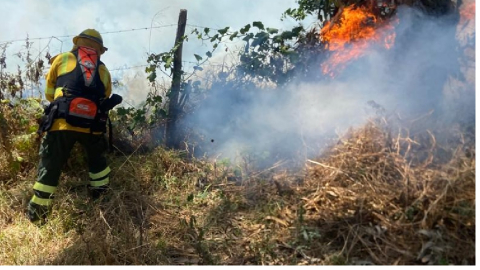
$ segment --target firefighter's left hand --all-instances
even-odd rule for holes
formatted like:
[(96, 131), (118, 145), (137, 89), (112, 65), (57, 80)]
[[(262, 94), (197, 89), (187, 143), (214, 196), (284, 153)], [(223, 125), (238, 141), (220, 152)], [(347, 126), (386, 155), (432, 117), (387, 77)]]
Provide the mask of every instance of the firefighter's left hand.
[(112, 109), (117, 105), (121, 103), (123, 100), (122, 96), (121, 96), (117, 94), (112, 94), (112, 95), (109, 99), (105, 100), (101, 107), (104, 111), (108, 111)]
[(112, 95), (110, 98), (112, 106), (113, 104), (112, 108), (121, 103), (123, 100), (122, 96), (121, 96), (117, 94), (112, 94)]

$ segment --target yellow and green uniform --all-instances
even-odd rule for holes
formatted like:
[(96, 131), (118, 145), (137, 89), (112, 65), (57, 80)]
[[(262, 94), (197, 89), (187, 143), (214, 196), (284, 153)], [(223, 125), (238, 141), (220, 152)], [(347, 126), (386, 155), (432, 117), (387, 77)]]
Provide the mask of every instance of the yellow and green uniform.
[[(56, 86), (58, 77), (69, 73), (73, 71), (77, 65), (77, 59), (72, 52), (65, 52), (55, 57), (48, 74), (47, 73), (45, 96), (48, 101), (52, 102), (63, 95), (63, 86)], [(104, 64), (100, 64), (98, 68), (100, 79), (105, 87), (105, 97), (108, 98), (112, 92), (111, 77), (108, 70)], [(90, 133), (90, 129), (86, 128), (75, 127), (67, 123), (65, 119), (56, 119), (53, 123), (52, 127), (49, 131), (62, 130), (68, 130), (86, 133)], [(101, 134), (100, 132), (95, 134)]]
[[(72, 148), (76, 142), (79, 142), (85, 150), (88, 160), (90, 183), (90, 188), (94, 196), (108, 187), (109, 181), (110, 169), (107, 164), (104, 154), (107, 148), (105, 138), (103, 132), (91, 132), (89, 128), (76, 127), (67, 123), (65, 119), (57, 118), (43, 138), (40, 147), (40, 159), (37, 180), (33, 187), (34, 194), (29, 204), (28, 211), (29, 218), (33, 221), (47, 214), (48, 208), (52, 203), (53, 195), (57, 187), (62, 168), (68, 159)], [(55, 57), (46, 78), (46, 85), (45, 96), (48, 101), (53, 102), (58, 98), (63, 96), (63, 87), (58, 85), (57, 81), (60, 76), (69, 76), (77, 68), (78, 62), (76, 55), (72, 52), (65, 52)], [(111, 95), (111, 79), (109, 71), (104, 64), (98, 61), (98, 68), (95, 73), (99, 78), (102, 84), (100, 88), (104, 93), (104, 97), (107, 98)]]

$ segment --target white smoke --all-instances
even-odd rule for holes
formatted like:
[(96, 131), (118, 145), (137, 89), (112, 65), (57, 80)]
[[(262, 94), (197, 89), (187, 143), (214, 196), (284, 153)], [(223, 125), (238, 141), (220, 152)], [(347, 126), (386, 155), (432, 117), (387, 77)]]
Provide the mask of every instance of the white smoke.
[(118, 86), (114, 87), (114, 92), (123, 96), (125, 103), (123, 106), (128, 107), (138, 107), (141, 103), (145, 101), (149, 91), (151, 91), (151, 87), (149, 83), (145, 78), (145, 72), (137, 70), (127, 70), (127, 71), (116, 74), (113, 78), (114, 83), (118, 84)]
[[(448, 89), (444, 86), (454, 78), (461, 81), (457, 43), (455, 39), (457, 20), (452, 16), (438, 17), (429, 17), (414, 9), (400, 6), (397, 11), (399, 23), (396, 27), (396, 39), (394, 47), (390, 50), (373, 46), (365, 56), (351, 64), (335, 79), (326, 79), (312, 83), (295, 82), (282, 89), (275, 89), (268, 91), (247, 87), (240, 92), (224, 88), (212, 90), (207, 99), (194, 113), (186, 118), (184, 124), (201, 133), (204, 140), (200, 152), (234, 159), (244, 152), (255, 153), (271, 161), (279, 158), (292, 157), (307, 153), (314, 154), (330, 139), (337, 137), (349, 128), (363, 125), (375, 110), (367, 104), (370, 100), (383, 107), (386, 111), (397, 114), (400, 118), (417, 117), (433, 111), (438, 117), (447, 117), (449, 121), (461, 119), (473, 124), (475, 110), (473, 85), (467, 85), (462, 89), (461, 100), (446, 99)], [(321, 72), (319, 62), (310, 68)], [(460, 115), (457, 111), (459, 108), (465, 109)]]

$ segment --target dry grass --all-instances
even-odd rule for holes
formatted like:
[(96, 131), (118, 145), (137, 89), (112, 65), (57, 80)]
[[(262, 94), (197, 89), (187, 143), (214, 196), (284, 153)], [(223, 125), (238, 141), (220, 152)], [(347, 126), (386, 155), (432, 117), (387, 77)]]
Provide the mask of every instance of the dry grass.
[(324, 159), (317, 161), (309, 161), (309, 174), (306, 189), (316, 191), (304, 197), (305, 218), (317, 226), (322, 233), (324, 241), (330, 242), (348, 262), (362, 261), (377, 264), (416, 264), (420, 263), (437, 264), (473, 264), (475, 260), (475, 156), (474, 143), (467, 145), (463, 136), (458, 141), (447, 146), (437, 145), (434, 134), (429, 131), (417, 134), (419, 140), (399, 136), (391, 138), (390, 133), (373, 122), (363, 128), (352, 132), (347, 139), (341, 141)]
[[(281, 162), (263, 171), (248, 171), (225, 161), (212, 162), (188, 159), (185, 152), (167, 151), (160, 147), (149, 153), (109, 156), (112, 188), (102, 202), (91, 202), (86, 191), (88, 174), (81, 151), (75, 151), (62, 176), (50, 219), (43, 227), (33, 226), (22, 214), (30, 195), (35, 176), (35, 166), (23, 165), (26, 170), (14, 179), (7, 174), (0, 174), (0, 264), (27, 265), (45, 264), (64, 265), (143, 265), (226, 264), (244, 265), (279, 264), (475, 264), (475, 158), (474, 141), (455, 129), (441, 130), (446, 142), (438, 143), (434, 131), (409, 133), (405, 130), (394, 136), (387, 126), (373, 122), (361, 128), (351, 131), (319, 159), (308, 160), (304, 168), (291, 169)], [(9, 162), (1, 156), (0, 169), (6, 171)]]

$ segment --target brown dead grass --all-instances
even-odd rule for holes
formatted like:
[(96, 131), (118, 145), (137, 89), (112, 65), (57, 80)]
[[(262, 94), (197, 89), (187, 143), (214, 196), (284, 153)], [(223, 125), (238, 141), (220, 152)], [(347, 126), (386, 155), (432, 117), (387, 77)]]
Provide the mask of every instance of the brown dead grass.
[[(75, 152), (62, 177), (50, 218), (46, 225), (39, 228), (29, 223), (23, 215), (23, 209), (31, 194), (35, 172), (32, 168), (22, 177), (0, 181), (8, 184), (0, 187), (0, 264), (30, 265), (35, 264), (74, 265), (182, 265), (189, 264), (268, 265), (397, 264), (475, 264), (475, 158), (474, 141), (457, 128), (440, 131), (392, 132), (388, 125), (372, 122), (361, 128), (352, 130), (320, 158), (307, 161), (304, 168), (293, 169), (280, 162), (262, 171), (242, 170), (242, 176), (238, 175), (238, 166), (226, 163), (189, 159), (187, 153), (158, 148), (147, 154), (109, 155), (111, 173), (112, 189), (103, 202), (91, 202), (86, 191), (88, 175), (80, 152)], [(438, 134), (447, 139), (437, 140)]]
[(437, 145), (434, 134), (428, 130), (418, 134), (420, 140), (399, 136), (392, 138), (390, 133), (373, 122), (363, 128), (351, 132), (347, 138), (340, 141), (325, 158), (317, 161), (309, 160), (306, 190), (316, 190), (304, 197), (305, 218), (322, 232), (324, 241), (332, 243), (331, 247), (336, 247), (347, 261), (352, 262), (356, 260), (378, 264), (442, 264), (446, 263), (461, 264), (472, 264), (475, 260), (475, 154), (474, 145), (466, 145), (464, 137), (448, 146)]

